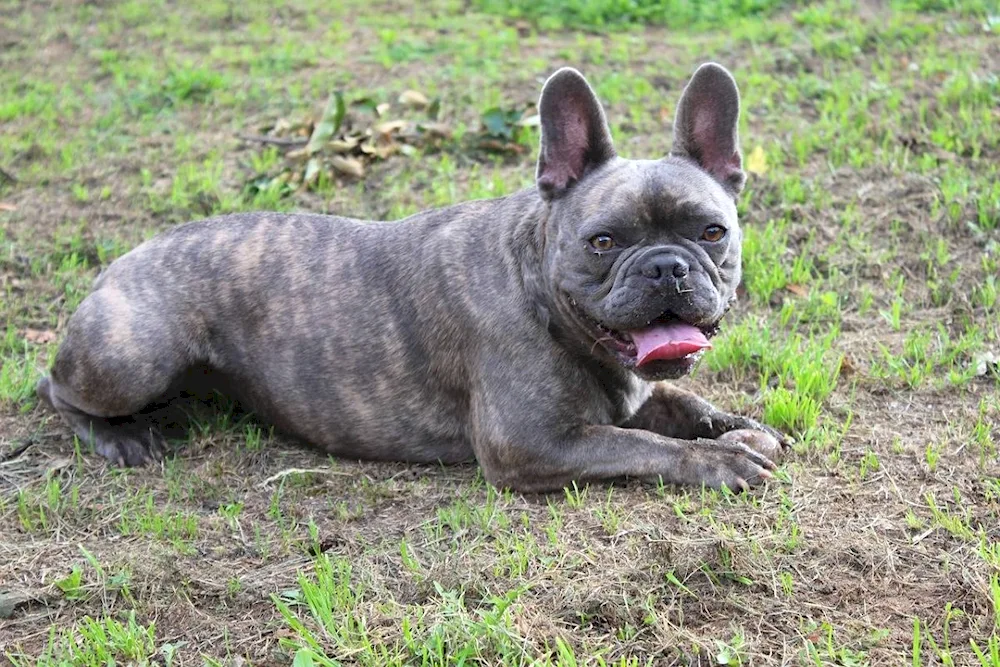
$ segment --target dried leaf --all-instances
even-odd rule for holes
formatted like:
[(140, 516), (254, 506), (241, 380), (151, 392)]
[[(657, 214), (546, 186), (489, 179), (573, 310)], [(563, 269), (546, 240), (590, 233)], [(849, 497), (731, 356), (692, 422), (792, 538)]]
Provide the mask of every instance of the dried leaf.
[(430, 103), (426, 96), (418, 91), (414, 90), (405, 90), (399, 97), (398, 101), (405, 106), (412, 108), (426, 108)]
[(540, 126), (540, 115), (536, 113), (536, 114), (529, 115), (522, 118), (517, 122), (517, 125), (527, 127), (536, 127)]
[(361, 141), (359, 137), (351, 136), (340, 139), (331, 140), (327, 145), (329, 149), (337, 153), (348, 153), (355, 149)]
[(807, 287), (797, 284), (786, 284), (785, 289), (795, 295), (803, 298), (808, 296), (809, 291)]
[(14, 204), (6, 202), (0, 202), (0, 211), (16, 211), (18, 207)]
[(768, 169), (766, 154), (761, 146), (757, 145), (751, 152), (746, 161), (746, 168), (749, 172), (760, 175), (764, 175)]
[(331, 95), (324, 110), (321, 121), (315, 127), (305, 148), (307, 153), (312, 154), (320, 150), (325, 143), (333, 137), (340, 128), (346, 113), (346, 108), (342, 93), (338, 91)]
[(857, 372), (857, 367), (850, 355), (845, 354), (842, 358), (839, 373), (842, 376), (846, 377), (852, 375)]
[(388, 135), (398, 131), (406, 127), (408, 122), (404, 120), (395, 120), (381, 123), (374, 128), (377, 133), (384, 135)]
[(430, 122), (426, 123), (421, 123), (416, 127), (429, 135), (443, 138), (447, 138), (451, 136), (452, 131), (449, 125), (439, 122)]
[(285, 159), (292, 161), (299, 161), (307, 159), (311, 154), (307, 147), (303, 147), (305, 148), (293, 150), (285, 154)]
[(377, 158), (383, 159), (397, 152), (398, 143), (393, 140), (391, 136), (381, 134), (370, 137), (360, 145), (360, 149), (363, 154), (373, 156)]
[(47, 344), (55, 342), (57, 338), (56, 332), (49, 330), (39, 330), (28, 328), (23, 331), (24, 340), (36, 344)]
[(271, 135), (280, 136), (289, 133), (293, 126), (287, 119), (282, 118), (277, 121), (269, 133)]
[(382, 103), (375, 106), (375, 111), (378, 116), (383, 116), (392, 106), (388, 103)]
[(502, 153), (510, 153), (519, 154), (525, 152), (526, 147), (520, 144), (496, 139), (487, 138), (480, 141), (478, 145), (480, 149), (493, 152)]
[(363, 163), (358, 158), (338, 156), (331, 157), (330, 163), (333, 168), (339, 172), (358, 178), (362, 178), (365, 172)]

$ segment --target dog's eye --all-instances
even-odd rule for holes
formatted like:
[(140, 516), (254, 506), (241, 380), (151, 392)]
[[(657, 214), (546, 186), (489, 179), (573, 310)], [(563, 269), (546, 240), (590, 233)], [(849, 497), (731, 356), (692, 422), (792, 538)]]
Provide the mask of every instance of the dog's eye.
[(615, 241), (611, 236), (604, 234), (599, 234), (589, 239), (590, 245), (596, 250), (600, 252), (605, 252), (609, 251), (615, 247)]
[(722, 239), (725, 235), (727, 230), (719, 225), (712, 225), (704, 230), (701, 239), (710, 242), (716, 242)]

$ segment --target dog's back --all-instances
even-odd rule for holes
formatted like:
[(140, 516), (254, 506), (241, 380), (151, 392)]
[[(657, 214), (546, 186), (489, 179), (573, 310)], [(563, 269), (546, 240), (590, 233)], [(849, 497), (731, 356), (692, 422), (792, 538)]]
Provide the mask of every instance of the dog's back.
[[(156, 398), (187, 368), (204, 364), (224, 376), (246, 404), (281, 429), (336, 454), (383, 459), (449, 462), (474, 458), (465, 429), (469, 404), (467, 366), (483, 317), (504, 305), (469, 302), (459, 284), (472, 280), (516, 280), (510, 272), (486, 265), (502, 261), (488, 246), (510, 232), (491, 220), (492, 211), (508, 199), (467, 203), (396, 222), (367, 222), (323, 215), (237, 214), (184, 224), (146, 242), (108, 266), (72, 319), (52, 372), (57, 394), (49, 400), (83, 406), (86, 413), (109, 418), (134, 413)], [(469, 234), (468, 227), (485, 226), (485, 234)], [(513, 281), (506, 292), (513, 297), (518, 285)], [(469, 252), (481, 256), (470, 263)], [(430, 281), (440, 289), (426, 290)]]

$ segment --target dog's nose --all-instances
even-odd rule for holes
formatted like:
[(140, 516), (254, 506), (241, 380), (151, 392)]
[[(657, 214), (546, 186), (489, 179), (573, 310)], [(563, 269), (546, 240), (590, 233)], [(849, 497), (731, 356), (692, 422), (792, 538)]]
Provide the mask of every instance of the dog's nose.
[(647, 260), (642, 269), (643, 275), (651, 280), (658, 282), (669, 277), (679, 280), (686, 277), (689, 273), (690, 268), (688, 263), (682, 258), (673, 255), (659, 254)]

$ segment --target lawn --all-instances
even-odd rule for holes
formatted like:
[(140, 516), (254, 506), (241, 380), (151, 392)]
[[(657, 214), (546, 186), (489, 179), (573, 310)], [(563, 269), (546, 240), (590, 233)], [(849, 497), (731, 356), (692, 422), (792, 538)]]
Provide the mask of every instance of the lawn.
[[(33, 664), (304, 665), (1000, 665), (1000, 8), (994, 0), (787, 3), (763, 0), (664, 1), (380, 0), (234, 1), (0, 1), (0, 663)], [(770, 484), (744, 495), (639, 484), (593, 485), (546, 496), (524, 496), (490, 488), (475, 466), (440, 467), (339, 461), (285, 442), (221, 399), (192, 404), (195, 424), (160, 468), (116, 470), (74, 440), (65, 424), (37, 405), (32, 389), (55, 353), (64, 325), (102, 267), (144, 239), (181, 222), (224, 212), (269, 209), (395, 219), (425, 208), (532, 188), (538, 136), (532, 109), (545, 76), (564, 64), (584, 71), (606, 107), (618, 150), (625, 157), (656, 157), (668, 152), (673, 111), (686, 78), (707, 59), (731, 68), (744, 98), (741, 137), (749, 181), (739, 205), (746, 234), (742, 299), (687, 386), (719, 404), (793, 433), (797, 443)], [(306, 143), (312, 130), (327, 138), (314, 153)]]

